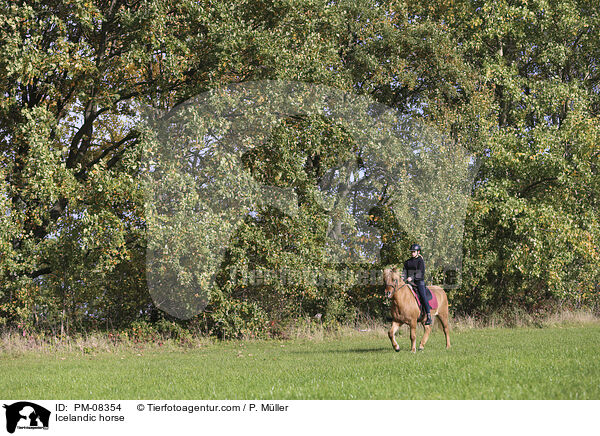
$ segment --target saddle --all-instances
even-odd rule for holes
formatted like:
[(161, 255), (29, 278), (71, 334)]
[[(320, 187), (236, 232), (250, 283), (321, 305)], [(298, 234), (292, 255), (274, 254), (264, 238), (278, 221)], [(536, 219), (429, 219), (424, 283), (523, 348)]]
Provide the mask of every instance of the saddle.
[[(412, 293), (415, 298), (421, 313), (420, 312), (419, 320), (426, 316), (425, 307), (421, 303), (416, 285), (411, 283), (407, 283)], [(433, 310), (438, 308), (438, 302), (435, 294), (430, 291), (428, 287), (426, 287), (426, 298), (429, 304), (431, 309)]]

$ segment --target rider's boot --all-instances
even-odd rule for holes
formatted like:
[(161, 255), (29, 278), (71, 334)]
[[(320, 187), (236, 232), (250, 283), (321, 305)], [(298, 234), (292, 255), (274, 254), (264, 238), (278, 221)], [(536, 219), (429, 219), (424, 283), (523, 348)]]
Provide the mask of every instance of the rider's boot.
[(426, 325), (430, 325), (432, 324), (432, 320), (431, 315), (428, 311), (427, 316), (427, 318), (424, 324)]

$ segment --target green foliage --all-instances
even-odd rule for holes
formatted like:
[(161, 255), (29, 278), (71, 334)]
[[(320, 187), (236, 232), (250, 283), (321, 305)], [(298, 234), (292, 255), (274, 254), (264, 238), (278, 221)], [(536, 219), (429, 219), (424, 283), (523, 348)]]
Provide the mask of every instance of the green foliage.
[(192, 342), (192, 335), (188, 329), (176, 322), (162, 318), (155, 322), (150, 322), (146, 320), (140, 319), (132, 322), (128, 328), (117, 334), (127, 340), (131, 341), (135, 344), (157, 343), (161, 344), (165, 341), (175, 341), (181, 345), (190, 345)]
[(505, 2), (461, 4), (464, 20), (455, 29), (457, 36), (468, 48), (470, 63), (481, 71), (482, 84), (490, 89), (494, 97), (492, 117), (497, 126), (488, 132), (489, 138), (480, 153), (482, 165), (475, 187), (466, 227), (465, 242), (464, 285), (452, 298), (458, 308), (466, 311), (495, 309), (499, 307), (518, 305), (534, 310), (544, 305), (573, 303), (579, 295), (597, 294), (600, 277), (599, 189), (597, 140), (599, 133), (597, 79), (591, 67), (596, 61), (599, 50), (598, 39), (591, 36), (598, 30), (600, 19), (597, 9), (591, 10), (588, 2), (555, 1), (514, 4)]
[[(146, 253), (149, 238), (147, 225), (155, 212), (144, 208), (140, 164), (148, 134), (135, 125), (135, 114), (141, 103), (166, 111), (202, 92), (228, 84), (261, 79), (295, 80), (327, 85), (372, 98), (448, 138), (439, 155), (459, 144), (475, 155), (479, 166), (464, 227), (461, 285), (449, 293), (455, 311), (476, 313), (516, 306), (536, 311), (546, 305), (594, 305), (600, 298), (600, 179), (599, 175), (600, 101), (598, 68), (600, 17), (596, 3), (582, 0), (486, 1), (292, 1), (200, 2), (188, 0), (96, 1), (53, 1), (0, 2), (0, 278), (0, 323), (61, 333), (92, 328), (131, 328), (141, 319), (162, 319), (148, 291)], [(337, 203), (323, 197), (319, 184), (329, 169), (339, 167), (340, 177), (350, 177), (346, 162), (362, 163), (364, 144), (356, 143), (346, 127), (321, 115), (286, 119), (272, 133), (270, 140), (244, 154), (244, 172), (231, 173), (230, 163), (217, 154), (213, 156), (224, 176), (215, 185), (215, 195), (226, 194), (249, 175), (260, 184), (292, 190), (298, 197), (298, 214), (262, 205), (237, 228), (214, 285), (206, 283), (200, 293), (208, 295), (207, 312), (195, 319), (206, 332), (223, 338), (264, 335), (273, 323), (322, 312), (324, 319), (350, 323), (358, 313), (382, 318), (381, 290), (351, 277), (328, 285), (327, 278), (341, 267), (326, 261), (328, 230), (335, 232), (352, 221), (346, 197)], [(460, 208), (463, 197), (444, 202), (439, 194), (455, 188), (459, 168), (446, 168), (421, 183), (432, 188), (420, 203), (441, 221), (412, 221), (391, 212), (390, 201), (408, 210), (414, 191), (388, 193), (382, 180), (376, 182), (380, 202), (370, 213), (371, 226), (364, 237), (380, 245), (381, 264), (400, 264), (407, 246), (422, 234), (450, 234), (448, 245), (425, 249), (426, 256), (448, 256), (461, 245), (462, 227), (450, 230), (439, 224)], [(249, 271), (290, 271), (316, 279), (296, 284), (245, 285), (238, 280)], [(167, 224), (187, 234), (178, 250), (193, 248), (198, 256), (211, 248), (200, 243), (195, 232), (220, 222), (218, 214), (208, 223), (174, 220)], [(187, 284), (207, 266), (176, 258), (177, 283)], [(182, 194), (189, 208), (198, 204), (183, 180), (175, 179), (169, 187)], [(349, 257), (343, 268), (356, 268), (363, 260), (350, 245), (334, 255)], [(435, 174), (435, 161), (415, 150), (415, 161), (426, 174)], [(441, 280), (442, 271), (431, 269), (429, 282)], [(391, 165), (393, 150), (383, 150), (380, 157)]]
[(222, 339), (230, 339), (248, 337), (252, 337), (256, 338), (265, 337), (269, 328), (267, 315), (259, 305), (253, 302), (241, 301), (234, 299), (224, 297), (219, 291), (212, 293), (212, 298), (207, 309), (203, 314), (204, 322), (208, 333)]

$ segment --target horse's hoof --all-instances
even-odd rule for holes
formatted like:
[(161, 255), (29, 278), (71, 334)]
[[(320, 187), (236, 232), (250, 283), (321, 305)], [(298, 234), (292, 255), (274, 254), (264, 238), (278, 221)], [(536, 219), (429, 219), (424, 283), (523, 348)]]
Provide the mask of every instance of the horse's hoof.
[(419, 351), (423, 351), (424, 349), (424, 347), (419, 347)]
[(396, 348), (394, 348), (395, 352), (399, 352), (400, 351), (400, 347)]

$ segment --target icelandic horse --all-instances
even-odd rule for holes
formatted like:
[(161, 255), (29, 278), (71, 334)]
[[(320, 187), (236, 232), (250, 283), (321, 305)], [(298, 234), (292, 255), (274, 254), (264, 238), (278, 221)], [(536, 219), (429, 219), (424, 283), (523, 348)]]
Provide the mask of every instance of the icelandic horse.
[[(411, 352), (416, 352), (416, 330), (418, 321), (422, 323), (425, 331), (419, 346), (419, 350), (423, 350), (430, 334), (432, 325), (424, 325), (426, 317), (420, 317), (421, 311), (415, 297), (408, 284), (403, 281), (397, 268), (386, 268), (383, 272), (386, 296), (392, 300), (391, 312), (392, 320), (392, 325), (388, 333), (390, 339), (393, 347), (396, 352), (400, 351), (400, 347), (395, 338), (396, 333), (402, 324), (407, 324), (410, 328)], [(446, 349), (450, 348), (449, 329), (449, 313), (447, 296), (444, 290), (438, 286), (427, 286), (437, 299), (438, 307), (431, 310), (432, 317), (437, 317), (442, 325), (446, 340)]]

